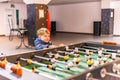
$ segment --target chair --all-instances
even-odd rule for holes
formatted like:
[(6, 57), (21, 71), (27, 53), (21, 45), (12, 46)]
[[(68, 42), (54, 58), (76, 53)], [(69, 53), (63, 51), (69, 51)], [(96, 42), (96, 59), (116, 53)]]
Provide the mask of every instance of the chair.
[(26, 28), (18, 28), (20, 27), (14, 28), (13, 25), (13, 21), (11, 17), (10, 19), (8, 18), (9, 27), (10, 29), (9, 40), (12, 41), (14, 36), (14, 32), (17, 32), (17, 37), (21, 39), (21, 40), (20, 44), (15, 48), (18, 49), (22, 46), (22, 43), (27, 49), (28, 47), (29, 46), (25, 45), (24, 40), (24, 32), (28, 31), (27, 30)]

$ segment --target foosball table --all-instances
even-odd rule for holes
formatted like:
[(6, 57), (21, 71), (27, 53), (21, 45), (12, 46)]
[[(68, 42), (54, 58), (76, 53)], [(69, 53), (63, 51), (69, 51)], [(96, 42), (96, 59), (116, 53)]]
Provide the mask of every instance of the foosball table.
[(0, 60), (0, 80), (119, 80), (120, 78), (120, 45), (116, 44), (105, 44), (97, 42), (83, 42), (85, 43), (70, 44), (72, 45), (63, 46), (54, 48), (46, 49), (39, 51), (34, 50), (36, 51), (22, 53), (18, 54), (7, 55), (3, 53), (1, 53)]

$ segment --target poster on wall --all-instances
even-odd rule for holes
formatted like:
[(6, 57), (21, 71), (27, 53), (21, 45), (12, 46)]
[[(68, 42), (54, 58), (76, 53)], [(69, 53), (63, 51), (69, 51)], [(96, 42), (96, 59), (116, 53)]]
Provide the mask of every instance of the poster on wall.
[(41, 10), (40, 8), (39, 13), (39, 19), (42, 18), (44, 18), (44, 10)]

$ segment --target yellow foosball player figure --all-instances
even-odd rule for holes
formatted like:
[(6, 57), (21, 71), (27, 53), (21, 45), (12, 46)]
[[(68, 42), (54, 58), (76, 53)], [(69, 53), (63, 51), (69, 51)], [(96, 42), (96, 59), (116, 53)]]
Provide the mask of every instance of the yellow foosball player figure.
[(93, 64), (93, 59), (91, 58), (89, 58), (87, 62), (89, 68), (91, 68)]
[(66, 52), (64, 58), (65, 62), (67, 62), (69, 58), (69, 54), (70, 53)]
[(14, 64), (11, 68), (12, 72), (14, 72), (16, 75), (21, 76), (22, 76), (22, 69), (19, 61), (18, 61), (15, 66)]
[(31, 65), (32, 61), (31, 59), (27, 59), (26, 61), (29, 65), (30, 63)]
[(47, 68), (54, 70), (55, 70), (55, 68), (51, 63), (47, 65)]
[(32, 72), (35, 73), (39, 73), (36, 69), (34, 65), (32, 68)]
[(81, 55), (77, 54), (76, 54), (74, 59), (73, 57), (73, 62), (76, 63), (77, 67), (80, 61), (80, 56)]
[(0, 66), (1, 68), (5, 68), (6, 67), (7, 59), (6, 57), (4, 58), (0, 61)]

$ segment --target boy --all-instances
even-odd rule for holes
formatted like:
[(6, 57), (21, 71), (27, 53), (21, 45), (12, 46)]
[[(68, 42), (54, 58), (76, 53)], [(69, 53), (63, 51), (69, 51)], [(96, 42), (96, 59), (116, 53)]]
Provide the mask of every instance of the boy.
[(38, 30), (37, 33), (38, 38), (36, 38), (35, 42), (34, 40), (35, 48), (36, 50), (40, 50), (46, 48), (52, 48), (56, 46), (52, 45), (52, 42), (50, 40), (50, 34), (49, 30), (45, 29), (47, 28), (42, 28)]

